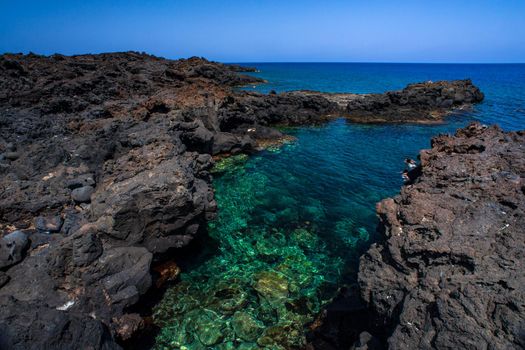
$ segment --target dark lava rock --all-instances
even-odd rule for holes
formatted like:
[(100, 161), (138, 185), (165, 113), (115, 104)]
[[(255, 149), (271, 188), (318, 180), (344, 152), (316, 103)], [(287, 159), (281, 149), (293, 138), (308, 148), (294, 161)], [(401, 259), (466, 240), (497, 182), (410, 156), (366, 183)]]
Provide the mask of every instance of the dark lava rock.
[(0, 268), (4, 268), (18, 263), (23, 259), (25, 249), (28, 245), (29, 241), (26, 234), (21, 231), (15, 231), (0, 239)]
[(101, 322), (89, 316), (50, 308), (43, 304), (36, 304), (18, 300), (11, 297), (0, 297), (0, 307), (2, 311), (0, 315), (0, 348), (18, 350), (35, 349), (101, 349), (105, 350), (122, 349), (113, 340), (107, 327)]
[[(345, 113), (347, 104), (357, 95), (346, 94), (332, 95), (310, 92), (292, 92), (269, 95), (232, 89), (240, 85), (262, 83), (262, 79), (237, 73), (254, 69), (225, 65), (196, 57), (174, 61), (134, 52), (97, 55), (51, 56), (8, 54), (0, 56), (0, 217), (0, 232), (26, 229), (31, 245), (21, 232), (0, 239), (0, 267), (2, 274), (0, 288), (0, 348), (114, 348), (116, 337), (128, 338), (145, 323), (128, 311), (151, 286), (150, 264), (153, 259), (161, 260), (167, 251), (172, 259), (178, 248), (187, 246), (215, 215), (217, 208), (211, 185), (212, 155), (252, 151), (285, 136), (271, 127), (277, 124), (289, 125), (316, 124)], [(446, 92), (442, 105), (454, 108), (475, 99), (464, 88)], [(411, 88), (424, 105), (425, 89)], [(514, 206), (512, 198), (504, 198), (504, 202)]]
[(38, 231), (30, 234), (29, 239), (31, 243), (30, 248), (30, 249), (34, 249), (38, 247), (49, 243), (54, 239), (54, 235), (52, 235), (48, 232), (44, 232)]
[(360, 332), (359, 338), (355, 343), (350, 349), (351, 350), (377, 350), (382, 349), (382, 346), (379, 340), (377, 339), (369, 333), (365, 331), (361, 333)]
[(6, 284), (9, 280), (9, 276), (4, 273), (5, 272), (0, 271), (0, 288)]
[(62, 226), (63, 222), (62, 218), (60, 216), (46, 217), (38, 216), (40, 217), (35, 218), (35, 226), (37, 230), (51, 232), (59, 232)]
[(76, 188), (71, 192), (71, 196), (74, 201), (78, 203), (89, 203), (91, 200), (91, 196), (94, 192), (94, 188), (91, 186), (85, 186), (77, 188)]
[(20, 156), (21, 155), (17, 152), (6, 152), (4, 156), (5, 156), (6, 159), (13, 161), (19, 158)]
[(371, 123), (396, 122), (416, 122), (431, 123), (440, 121), (444, 115), (453, 110), (465, 109), (476, 103), (481, 102), (484, 98), (483, 94), (469, 79), (465, 80), (430, 82), (411, 84), (402, 90), (388, 92), (384, 94), (371, 94), (355, 95), (351, 98), (346, 99), (347, 104), (346, 109), (349, 118), (354, 121)]
[(73, 179), (67, 181), (67, 187), (72, 190), (82, 187), (87, 186), (94, 186), (95, 182), (93, 174), (84, 174), (82, 175), (77, 177)]
[(450, 136), (444, 135), (432, 139), (432, 149), (420, 152), (422, 175), (413, 184), (404, 187), (399, 196), (382, 201), (377, 208), (381, 221), (384, 241), (373, 245), (361, 259), (359, 277), (362, 297), (368, 305), (376, 328), (384, 331), (390, 349), (446, 348), (467, 349), (516, 349), (525, 347), (525, 270), (522, 265), (525, 252), (525, 132), (504, 132), (497, 128), (474, 124)]

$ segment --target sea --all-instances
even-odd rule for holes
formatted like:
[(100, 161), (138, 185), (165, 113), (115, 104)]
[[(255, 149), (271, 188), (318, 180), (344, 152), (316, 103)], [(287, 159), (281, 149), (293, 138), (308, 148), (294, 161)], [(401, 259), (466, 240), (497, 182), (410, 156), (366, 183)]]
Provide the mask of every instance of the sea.
[(451, 133), (475, 120), (487, 125), (496, 124), (508, 131), (525, 129), (525, 64), (388, 64), (366, 63), (250, 63), (244, 65), (258, 68), (258, 72), (249, 74), (265, 79), (268, 83), (243, 88), (266, 93), (308, 89), (329, 92), (377, 93), (404, 88), (408, 83), (469, 78), (485, 93), (485, 100), (468, 113), (452, 115), (439, 125), (361, 125), (339, 118), (321, 126), (284, 129), (296, 139), (279, 148), (272, 148), (250, 156), (230, 157), (216, 164), (213, 183), (219, 210), (217, 219), (209, 223), (208, 236), (199, 253), (180, 261), (182, 272), (179, 282), (168, 289), (160, 303), (155, 307), (153, 317), (160, 330), (155, 339), (155, 349), (281, 349), (300, 348), (304, 346), (307, 327), (342, 286), (356, 284), (359, 256), (378, 239), (375, 205), (383, 199), (398, 194), (403, 182), (401, 175), (406, 157), (416, 159), (420, 149), (430, 148), (430, 139), (438, 134)]

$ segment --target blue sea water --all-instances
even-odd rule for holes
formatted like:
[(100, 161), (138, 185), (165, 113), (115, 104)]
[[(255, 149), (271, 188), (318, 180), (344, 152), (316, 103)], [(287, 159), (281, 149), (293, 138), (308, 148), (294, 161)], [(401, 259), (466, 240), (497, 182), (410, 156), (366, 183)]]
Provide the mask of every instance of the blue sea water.
[(478, 105), (474, 116), (486, 123), (492, 124), (497, 123), (505, 129), (525, 129), (525, 64), (394, 64), (386, 63), (382, 64), (374, 63), (257, 63), (244, 65), (257, 67), (261, 72), (253, 74), (266, 80), (270, 83), (256, 86), (255, 91), (266, 92), (273, 90), (278, 92), (302, 89), (306, 89), (327, 92), (380, 93), (387, 91), (401, 89), (409, 83), (433, 80), (448, 80), (470, 78), (486, 94), (486, 99), (482, 104)]
[(404, 157), (415, 158), (420, 150), (429, 147), (431, 137), (441, 133), (450, 133), (474, 120), (489, 124), (497, 123), (506, 130), (525, 129), (525, 65), (354, 64), (253, 63), (261, 72), (253, 74), (268, 80), (268, 84), (246, 88), (264, 92), (308, 89), (329, 92), (381, 92), (404, 87), (407, 83), (430, 80), (471, 78), (487, 96), (471, 113), (452, 116), (442, 125), (359, 125), (340, 118), (319, 127), (304, 127), (286, 130), (297, 139), (280, 148), (266, 150), (250, 157), (229, 158), (217, 165), (214, 184), (219, 210), (218, 218), (209, 224), (210, 248), (192, 265), (184, 265), (181, 282), (171, 288), (155, 311), (155, 319), (162, 329), (157, 339), (157, 348), (204, 349), (278, 349), (301, 348), (304, 344), (304, 327), (335, 294), (338, 286), (355, 281), (358, 255), (376, 238), (375, 203), (399, 192)]

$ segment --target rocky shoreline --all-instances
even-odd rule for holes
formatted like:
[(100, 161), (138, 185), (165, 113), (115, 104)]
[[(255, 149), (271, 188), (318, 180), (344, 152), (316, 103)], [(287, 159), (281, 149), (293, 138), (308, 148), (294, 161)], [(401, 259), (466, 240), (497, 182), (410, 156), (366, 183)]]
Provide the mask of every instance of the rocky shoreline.
[(387, 341), (390, 349), (423, 348), (512, 349), (525, 347), (525, 274), (523, 266), (525, 247), (525, 131), (507, 133), (494, 126), (490, 127), (473, 124), (466, 128), (458, 130), (454, 136), (443, 135), (432, 139), (432, 149), (420, 152), (422, 173), (415, 183), (404, 187), (398, 197), (384, 200), (376, 206), (383, 228), (385, 240), (372, 246), (361, 259), (359, 277), (362, 298), (373, 312), (377, 327), (385, 327), (392, 332)]
[(504, 132), (496, 126), (489, 127), (478, 124), (473, 124), (452, 135), (441, 135), (432, 139), (432, 148), (420, 152), (421, 166), (415, 170), (414, 182), (403, 187), (399, 196), (383, 200), (376, 207), (381, 221), (378, 230), (382, 237), (361, 257), (357, 289), (344, 291), (327, 310), (321, 327), (313, 332), (313, 347), (320, 349), (350, 348), (355, 349), (439, 349), (450, 348), (473, 349), (516, 349), (525, 347), (525, 275), (523, 267), (525, 215), (525, 132)]
[(271, 126), (317, 124), (336, 116), (345, 116), (357, 122), (437, 122), (450, 111), (468, 107), (483, 99), (483, 94), (468, 80), (463, 81), (413, 84), (403, 90), (379, 95), (327, 94), (312, 92), (293, 92), (268, 95), (235, 90), (238, 85), (263, 83), (261, 79), (239, 74), (253, 69), (210, 62), (199, 58), (173, 61), (131, 52), (111, 54), (73, 56), (3, 55), (0, 59), (0, 237), (0, 348), (18, 349), (35, 348), (119, 348), (118, 342), (128, 339), (144, 325), (141, 316), (128, 310), (153, 286), (170, 278), (154, 268), (169, 254), (174, 254), (206, 229), (206, 222), (215, 216), (216, 209), (211, 181), (212, 156), (252, 152), (285, 136)]

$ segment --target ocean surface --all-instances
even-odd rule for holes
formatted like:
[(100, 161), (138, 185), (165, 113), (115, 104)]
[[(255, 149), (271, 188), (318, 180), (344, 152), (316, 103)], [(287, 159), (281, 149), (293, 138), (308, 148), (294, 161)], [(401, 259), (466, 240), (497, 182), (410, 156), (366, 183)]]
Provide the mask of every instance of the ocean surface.
[(357, 64), (262, 63), (248, 65), (257, 67), (261, 71), (253, 75), (269, 80), (267, 84), (244, 88), (263, 92), (308, 89), (329, 92), (346, 92), (369, 93), (403, 88), (406, 84), (419, 81), (470, 78), (485, 93), (486, 99), (469, 114), (453, 115), (444, 124), (431, 126), (413, 125), (360, 125), (337, 119), (320, 127), (304, 127), (285, 130), (297, 139), (279, 148), (270, 149), (252, 156), (237, 156), (218, 163), (215, 169), (214, 186), (219, 209), (218, 218), (209, 224), (209, 242), (201, 253), (181, 263), (183, 271), (180, 282), (168, 290), (160, 304), (154, 309), (154, 320), (162, 328), (156, 339), (156, 348), (201, 349), (276, 349), (302, 348), (305, 341), (305, 328), (342, 285), (355, 282), (358, 257), (377, 237), (375, 231), (377, 224), (374, 205), (382, 199), (397, 194), (402, 184), (401, 174), (406, 157), (416, 158), (420, 149), (429, 148), (431, 137), (441, 133), (450, 133), (474, 120), (487, 124), (497, 123), (505, 130), (525, 129), (525, 65)]

